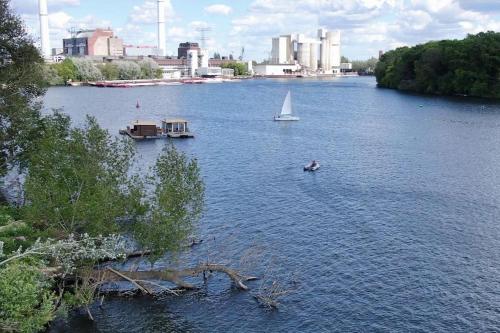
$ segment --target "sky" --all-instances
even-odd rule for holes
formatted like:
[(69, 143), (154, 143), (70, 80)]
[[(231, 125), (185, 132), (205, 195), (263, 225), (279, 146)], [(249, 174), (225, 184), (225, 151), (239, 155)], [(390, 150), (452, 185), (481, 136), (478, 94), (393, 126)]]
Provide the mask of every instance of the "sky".
[[(317, 29), (340, 30), (342, 35), (341, 54), (352, 60), (361, 60), (378, 55), (379, 50), (386, 51), (400, 46), (413, 45), (433, 40), (463, 38), (468, 34), (487, 30), (500, 31), (500, 0), (231, 0), (166, 0), (166, 18), (167, 54), (176, 55), (179, 42), (200, 41), (200, 33), (197, 28), (208, 27), (206, 46), (211, 54), (217, 52), (223, 55), (233, 54), (238, 57), (244, 47), (244, 59), (260, 61), (269, 58), (271, 49), (271, 38), (279, 35), (303, 33), (310, 37), (316, 37)], [(69, 37), (69, 28), (112, 28), (117, 36), (123, 39), (125, 44), (140, 45), (156, 45), (156, 0), (48, 0), (51, 47), (62, 47), (62, 38)], [(38, 0), (10, 0), (13, 10), (25, 21), (27, 30), (37, 43), (39, 39)]]

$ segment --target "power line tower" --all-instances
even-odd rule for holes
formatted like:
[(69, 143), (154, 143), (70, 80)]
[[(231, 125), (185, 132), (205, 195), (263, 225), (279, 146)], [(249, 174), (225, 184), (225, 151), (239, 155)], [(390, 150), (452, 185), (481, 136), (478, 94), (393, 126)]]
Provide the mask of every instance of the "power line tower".
[(75, 27), (72, 27), (67, 30), (70, 34), (72, 39), (73, 38), (76, 38), (77, 35), (79, 30)]
[(207, 32), (213, 31), (211, 27), (199, 27), (195, 29), (200, 33), (200, 39), (201, 45), (200, 45), (202, 49), (205, 49), (206, 45), (206, 40), (207, 42), (210, 38), (207, 36)]
[(239, 60), (242, 61), (244, 57), (245, 49), (243, 46), (241, 49), (240, 57), (239, 55)]

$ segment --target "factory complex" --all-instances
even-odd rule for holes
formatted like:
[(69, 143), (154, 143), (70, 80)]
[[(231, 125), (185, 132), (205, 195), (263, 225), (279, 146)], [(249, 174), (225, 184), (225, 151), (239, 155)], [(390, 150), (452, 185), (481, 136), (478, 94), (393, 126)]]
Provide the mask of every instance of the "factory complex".
[(340, 31), (329, 31), (319, 28), (316, 39), (307, 37), (303, 34), (291, 35), (283, 35), (272, 39), (272, 46), (271, 57), (268, 63), (254, 66), (254, 70), (256, 74), (270, 76), (283, 75), (287, 75), (295, 73), (301, 73), (301, 75), (315, 75), (319, 74), (330, 75), (340, 74), (342, 69), (348, 68), (347, 64), (341, 64), (340, 44)]
[(316, 38), (310, 38), (303, 34), (291, 35), (282, 35), (272, 39), (272, 49), (270, 58), (261, 64), (256, 64), (251, 61), (243, 62), (243, 50), (238, 60), (234, 60), (232, 56), (226, 57), (210, 57), (207, 49), (202, 46), (195, 42), (184, 41), (178, 45), (177, 56), (166, 56), (165, 0), (157, 0), (157, 45), (132, 45), (124, 43), (122, 39), (115, 35), (111, 28), (80, 29), (73, 28), (69, 30), (71, 36), (62, 40), (62, 48), (50, 48), (47, 0), (39, 0), (39, 5), (41, 53), (47, 61), (57, 62), (62, 61), (67, 57), (85, 57), (97, 63), (104, 63), (118, 61), (135, 61), (147, 58), (153, 59), (161, 68), (164, 79), (178, 79), (184, 77), (228, 77), (233, 75), (234, 70), (230, 68), (223, 68), (225, 64), (237, 62), (245, 64), (247, 70), (250, 75), (265, 76), (297, 76), (336, 75), (349, 68), (348, 64), (341, 64), (340, 47), (340, 31), (328, 31), (324, 29), (319, 29)]

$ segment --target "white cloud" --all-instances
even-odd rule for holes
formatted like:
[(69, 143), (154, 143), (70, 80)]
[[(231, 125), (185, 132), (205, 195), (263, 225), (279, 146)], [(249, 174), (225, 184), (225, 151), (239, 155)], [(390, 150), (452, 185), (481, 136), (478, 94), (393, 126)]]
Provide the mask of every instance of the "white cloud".
[[(138, 6), (134, 6), (129, 16), (129, 21), (133, 23), (149, 24), (153, 24), (157, 22), (157, 5), (156, 1), (150, 0), (145, 0), (143, 4)], [(165, 0), (165, 19), (170, 20), (175, 17), (175, 13), (172, 4), (170, 0)]]
[(500, 18), (496, 13), (500, 12), (500, 0), (330, 0), (304, 0), (300, 1), (278, 0), (254, 0), (249, 7), (247, 14), (233, 19), (229, 41), (240, 41), (253, 57), (262, 57), (269, 53), (271, 46), (271, 38), (278, 35), (301, 32), (314, 37), (319, 26), (329, 29), (340, 29), (342, 33), (342, 52), (352, 58), (364, 58), (377, 55), (372, 50), (389, 49), (395, 46), (416, 44), (432, 40), (452, 38), (463, 38), (468, 33), (475, 33), (486, 30), (499, 30)]
[(204, 8), (205, 12), (209, 13), (210, 14), (228, 15), (232, 12), (232, 8), (229, 6), (222, 4), (214, 4)]

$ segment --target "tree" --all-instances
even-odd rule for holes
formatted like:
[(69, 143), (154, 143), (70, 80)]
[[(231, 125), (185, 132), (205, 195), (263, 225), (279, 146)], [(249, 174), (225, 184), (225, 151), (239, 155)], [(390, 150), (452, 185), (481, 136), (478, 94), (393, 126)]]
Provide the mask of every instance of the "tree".
[(97, 81), (103, 79), (101, 72), (93, 61), (89, 59), (79, 58), (75, 58), (72, 60), (76, 68), (76, 76), (77, 80), (84, 81), (84, 82), (89, 81)]
[(168, 251), (175, 251), (179, 250), (184, 240), (192, 233), (194, 224), (201, 216), (204, 199), (204, 187), (198, 166), (195, 160), (188, 161), (186, 156), (175, 149), (173, 145), (169, 145), (158, 159), (152, 176), (148, 181), (149, 185), (154, 185), (155, 195), (149, 199), (149, 211), (134, 228), (134, 234), (143, 247), (155, 249), (153, 254), (159, 256)]
[(150, 58), (146, 58), (142, 60), (141, 59), (138, 64), (141, 70), (141, 78), (146, 79), (153, 79), (157, 78), (157, 74), (159, 69), (157, 62)]
[(430, 42), (412, 47), (399, 48), (385, 53), (377, 64), (375, 69), (378, 86), (403, 90), (408, 90), (422, 93), (444, 95), (467, 95), (481, 97), (500, 98), (500, 34), (491, 31), (468, 36), (462, 40), (446, 40)]
[(341, 63), (349, 63), (349, 59), (347, 57), (343, 56), (341, 56)]
[(66, 82), (71, 81), (73, 81), (77, 79), (77, 69), (74, 63), (71, 59), (72, 58), (66, 58), (60, 63), (55, 65), (56, 68), (59, 76)]
[(106, 63), (106, 64), (99, 66), (99, 68), (103, 76), (106, 80), (117, 80), (119, 77), (119, 72), (118, 67), (116, 64), (112, 63)]
[(118, 69), (118, 78), (121, 80), (131, 80), (140, 79), (142, 74), (140, 66), (136, 63), (131, 61), (116, 61), (115, 63)]
[(223, 63), (221, 67), (224, 68), (230, 68), (234, 70), (234, 75), (237, 76), (244, 75), (248, 75), (246, 64), (232, 61), (233, 62), (229, 62)]
[(62, 85), (66, 82), (59, 76), (57, 68), (57, 64), (51, 64), (53, 65), (46, 64), (44, 67), (44, 79), (47, 85), (52, 86), (58, 85)]
[(25, 198), (29, 204), (24, 207), (24, 218), (32, 223), (35, 228), (49, 231), (52, 235), (60, 237), (75, 234), (88, 233), (92, 235), (108, 234), (119, 230), (118, 219), (135, 216), (138, 206), (140, 188), (128, 176), (134, 151), (130, 141), (124, 140), (112, 140), (108, 133), (100, 128), (94, 118), (88, 118), (86, 127), (81, 129), (70, 129), (68, 117), (57, 114), (44, 120), (44, 126), (39, 143), (31, 151), (28, 172), (25, 182)]
[(37, 125), (40, 115), (40, 106), (37, 99), (44, 94), (43, 61), (33, 43), (25, 31), (22, 21), (16, 16), (10, 12), (8, 0), (0, 0), (0, 176), (5, 174), (10, 166), (22, 165), (25, 157), (24, 152), (36, 136), (37, 130)]

